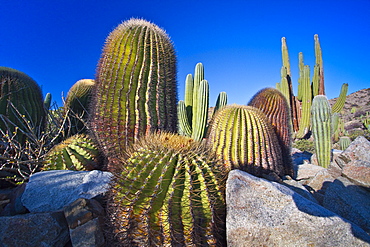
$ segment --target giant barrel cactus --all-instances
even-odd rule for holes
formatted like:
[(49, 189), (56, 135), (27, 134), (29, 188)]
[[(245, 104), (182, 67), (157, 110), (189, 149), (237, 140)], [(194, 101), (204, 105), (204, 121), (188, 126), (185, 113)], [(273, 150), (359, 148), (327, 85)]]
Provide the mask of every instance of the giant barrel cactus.
[(263, 176), (272, 172), (280, 176), (284, 175), (284, 171), (282, 155), (282, 151), (275, 132), (270, 122), (263, 112), (256, 108), (251, 106), (234, 105), (230, 105), (224, 107), (218, 111), (212, 120), (208, 132), (208, 143), (216, 154), (221, 158), (227, 170), (236, 169), (240, 169), (257, 176)]
[(5, 67), (0, 67), (0, 128), (4, 133), (8, 132), (13, 133), (17, 127), (23, 131), (17, 131), (17, 135), (16, 140), (22, 143), (27, 139), (27, 133), (38, 134), (43, 130), (46, 112), (44, 108), (43, 98), (41, 90), (37, 83), (30, 77), (21, 71)]
[(108, 37), (97, 69), (96, 88), (93, 98), (91, 124), (98, 141), (103, 148), (104, 153), (108, 156), (116, 153), (124, 152), (127, 146), (146, 133), (161, 130), (173, 132), (177, 131), (177, 108), (176, 61), (175, 52), (171, 40), (164, 31), (154, 24), (141, 19), (130, 19), (113, 30)]
[(215, 156), (209, 152), (208, 148), (188, 137), (165, 133), (155, 133), (138, 140), (129, 151), (127, 157), (120, 167), (121, 171), (116, 173), (116, 178), (108, 204), (108, 223), (110, 230), (107, 235), (111, 246), (171, 246), (225, 246), (225, 202), (224, 195), (226, 174), (222, 170)]
[(291, 155), (292, 133), (291, 128), (291, 122), (290, 111), (289, 106), (285, 97), (278, 89), (270, 88), (266, 88), (259, 91), (250, 101), (248, 105), (255, 107), (261, 110), (267, 117), (270, 121), (277, 135), (279, 143), (282, 149), (283, 159), (285, 171), (285, 174), (292, 176), (294, 175), (292, 162)]

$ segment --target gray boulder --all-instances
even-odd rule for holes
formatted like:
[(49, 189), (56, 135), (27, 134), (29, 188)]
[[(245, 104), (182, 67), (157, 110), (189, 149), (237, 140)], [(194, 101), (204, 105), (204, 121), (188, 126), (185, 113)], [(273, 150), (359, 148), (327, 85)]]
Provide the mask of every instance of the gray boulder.
[(343, 177), (339, 177), (331, 183), (327, 188), (325, 194), (323, 202), (323, 206), (328, 209), (337, 214), (351, 221), (359, 226), (363, 229), (370, 234), (370, 192), (363, 188), (352, 183), (347, 179)]
[(78, 171), (57, 170), (53, 171), (48, 171), (36, 173), (30, 177), (30, 179), (22, 196), (22, 204), (31, 212), (45, 212), (62, 210), (64, 206), (68, 205), (80, 198), (90, 199), (105, 193), (108, 189), (112, 174), (108, 172), (104, 172), (96, 170), (92, 171)]
[(6, 216), (0, 217), (0, 246), (3, 247), (30, 246), (55, 247), (63, 247), (70, 240), (68, 226), (65, 218), (63, 212), (52, 212), (48, 213), (34, 213), (12, 216)]
[(370, 236), (358, 226), (344, 219), (332, 212), (311, 201), (306, 199), (285, 186), (277, 183), (268, 181), (264, 179), (255, 177), (247, 173), (238, 170), (234, 170), (229, 173), (226, 190), (227, 214), (227, 240), (228, 246), (370, 246)]

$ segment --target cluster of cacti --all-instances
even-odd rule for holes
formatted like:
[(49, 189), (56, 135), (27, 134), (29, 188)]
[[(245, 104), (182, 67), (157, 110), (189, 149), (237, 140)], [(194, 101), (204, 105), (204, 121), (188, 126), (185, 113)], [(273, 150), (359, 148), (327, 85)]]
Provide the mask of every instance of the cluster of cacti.
[(214, 155), (210, 153), (208, 148), (188, 137), (166, 133), (151, 134), (138, 140), (128, 152), (125, 159), (119, 167), (108, 205), (108, 214), (110, 229), (108, 236), (114, 242), (120, 246), (225, 246), (225, 200), (224, 195), (226, 176)]
[[(311, 125), (310, 120), (311, 103), (313, 98), (317, 95), (325, 95), (324, 80), (324, 72), (321, 47), (320, 46), (318, 35), (314, 35), (315, 45), (315, 51), (316, 63), (314, 67), (314, 74), (311, 82), (309, 70), (310, 71), (308, 66), (303, 64), (303, 54), (299, 52), (299, 68), (300, 74), (298, 82), (298, 93), (295, 97), (293, 93), (288, 51), (285, 38), (282, 38), (282, 52), (283, 66), (281, 70), (281, 82), (276, 85), (278, 89), (282, 92), (289, 102), (292, 119), (292, 125), (295, 136), (293, 136), (297, 139), (305, 138), (310, 132)], [(333, 112), (340, 112), (344, 105), (348, 88), (348, 84), (342, 84), (341, 92), (333, 108)]]
[(329, 166), (332, 158), (332, 123), (331, 124), (332, 117), (331, 108), (326, 96), (322, 95), (318, 95), (313, 98), (311, 112), (312, 132), (314, 139), (315, 151), (317, 156), (318, 164), (326, 169)]
[(91, 111), (91, 126), (94, 133), (105, 154), (109, 157), (125, 151), (126, 147), (142, 136), (149, 132), (160, 131), (176, 132), (177, 128), (177, 112), (176, 57), (172, 42), (164, 30), (154, 24), (141, 19), (131, 19), (118, 25), (108, 36), (97, 70), (96, 84)]
[[(195, 70), (194, 79), (192, 74), (188, 74), (186, 79), (185, 88), (185, 96), (184, 101), (182, 100), (178, 102), (178, 109), (179, 133), (182, 135), (191, 137), (197, 141), (201, 141), (205, 137), (207, 128), (208, 121), (209, 99), (209, 85), (208, 81), (204, 79), (204, 68), (202, 63), (197, 63)], [(221, 92), (218, 97), (215, 108), (214, 112), (227, 104), (227, 95), (225, 92)]]
[(72, 136), (76, 134), (81, 133), (86, 130), (86, 121), (89, 116), (89, 107), (91, 103), (93, 89), (94, 91), (95, 81), (91, 79), (81, 79), (74, 84), (70, 89), (67, 94), (63, 108), (65, 117), (67, 115), (66, 123), (64, 127), (66, 132), (66, 136)]
[(39, 86), (31, 77), (20, 71), (5, 67), (0, 67), (0, 115), (2, 116), (0, 119), (0, 129), (5, 133), (12, 134), (16, 132), (16, 140), (20, 143), (24, 143), (27, 138), (31, 138), (27, 134), (31, 128), (35, 133), (40, 133), (43, 131), (46, 113), (44, 107), (42, 92)]
[(363, 122), (364, 127), (366, 127), (369, 132), (370, 130), (370, 116), (369, 112), (367, 112), (365, 118), (362, 119), (362, 124)]
[(207, 143), (223, 162), (224, 166), (228, 171), (232, 169), (240, 169), (257, 176), (261, 176), (273, 172), (280, 176), (286, 175), (283, 163), (282, 150), (279, 143), (278, 138), (269, 120), (261, 110), (251, 106), (234, 105), (230, 105), (224, 107), (216, 113), (210, 124), (207, 135)]
[(261, 110), (267, 117), (271, 123), (277, 135), (278, 140), (282, 150), (284, 167), (285, 169), (285, 174), (289, 175), (293, 177), (293, 166), (291, 156), (292, 135), (291, 130), (291, 119), (290, 115), (289, 106), (286, 99), (282, 93), (278, 90), (273, 88), (266, 88), (261, 90), (256, 94), (252, 98), (248, 104)]
[(99, 168), (100, 156), (97, 144), (88, 136), (84, 134), (77, 134), (54, 146), (46, 155), (44, 161), (44, 170), (91, 170)]

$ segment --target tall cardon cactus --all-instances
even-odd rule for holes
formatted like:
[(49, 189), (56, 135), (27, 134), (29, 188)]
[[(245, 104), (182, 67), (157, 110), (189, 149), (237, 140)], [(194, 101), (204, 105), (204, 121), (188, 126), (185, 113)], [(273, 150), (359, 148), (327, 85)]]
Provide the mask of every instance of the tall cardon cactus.
[(292, 161), (291, 156), (291, 152), (292, 138), (290, 110), (286, 99), (282, 93), (278, 90), (273, 88), (266, 88), (261, 90), (253, 96), (248, 105), (255, 107), (261, 110), (267, 117), (271, 123), (275, 131), (280, 145), (282, 149), (283, 159), (285, 174), (290, 175), (292, 178), (294, 174)]
[(326, 169), (330, 164), (332, 156), (332, 139), (331, 141), (332, 133), (331, 131), (332, 127), (331, 118), (332, 120), (331, 108), (326, 96), (322, 95), (318, 95), (314, 97), (312, 104), (311, 113), (312, 131), (314, 139), (315, 151), (317, 156), (318, 164)]
[(0, 128), (4, 133), (8, 132), (12, 133), (16, 131), (16, 127), (23, 131), (17, 131), (16, 140), (22, 143), (27, 139), (27, 133), (42, 133), (45, 123), (46, 112), (44, 108), (43, 98), (41, 89), (33, 79), (21, 71), (6, 67), (0, 67)]
[[(204, 79), (204, 68), (202, 63), (198, 63), (195, 68), (195, 73), (193, 78), (192, 74), (188, 74), (186, 79), (185, 88), (185, 99), (179, 101), (178, 106), (178, 110), (179, 132), (182, 135), (192, 137), (195, 141), (200, 141), (204, 138), (206, 134), (208, 121), (209, 99), (209, 85), (208, 81)], [(221, 92), (218, 97), (215, 108), (215, 112), (219, 109), (227, 104), (227, 96), (226, 92)]]
[(225, 200), (224, 196), (226, 176), (214, 155), (201, 143), (187, 137), (166, 133), (155, 133), (139, 139), (129, 150), (126, 157), (120, 166), (120, 170), (116, 169), (116, 178), (109, 197), (107, 209), (108, 213), (107, 221), (110, 231), (106, 236), (112, 246), (225, 246)]
[(106, 40), (102, 55), (97, 68), (96, 87), (93, 97), (91, 126), (105, 154), (110, 157), (114, 154), (124, 152), (127, 146), (146, 133), (160, 130), (173, 132), (177, 131), (177, 109), (176, 60), (175, 51), (172, 43), (166, 32), (154, 24), (141, 19), (131, 19), (122, 23), (111, 32)]
[(216, 113), (210, 124), (207, 135), (207, 143), (223, 162), (225, 169), (229, 170), (234, 169), (240, 169), (257, 176), (261, 176), (273, 172), (277, 175), (281, 176), (285, 175), (285, 170), (283, 164), (282, 151), (276, 134), (269, 120), (261, 110), (251, 106), (234, 105), (230, 105), (224, 107)]

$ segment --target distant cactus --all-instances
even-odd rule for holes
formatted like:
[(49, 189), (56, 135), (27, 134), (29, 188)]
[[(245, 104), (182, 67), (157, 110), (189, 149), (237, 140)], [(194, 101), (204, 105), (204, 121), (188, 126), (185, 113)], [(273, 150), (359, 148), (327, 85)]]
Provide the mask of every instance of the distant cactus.
[(176, 60), (175, 51), (171, 41), (166, 32), (154, 24), (141, 19), (131, 19), (119, 25), (109, 34), (98, 65), (96, 81), (96, 89), (93, 96), (91, 124), (92, 129), (105, 154), (110, 158), (114, 154), (124, 152), (127, 146), (146, 133), (160, 130), (173, 132), (177, 132), (177, 113)]
[(45, 155), (44, 170), (91, 170), (99, 168), (99, 153), (97, 145), (94, 141), (87, 136), (83, 134), (75, 135), (56, 145)]
[(340, 113), (344, 106), (348, 89), (348, 85), (349, 84), (346, 83), (342, 84), (342, 85), (340, 94), (335, 103), (332, 107), (332, 112), (335, 113)]
[(28, 137), (26, 132), (29, 128), (33, 128), (35, 133), (40, 133), (43, 131), (45, 124), (46, 113), (44, 109), (43, 96), (40, 88), (36, 82), (30, 77), (24, 73), (17, 70), (5, 67), (0, 67), (0, 115), (5, 116), (0, 118), (0, 129), (4, 132), (8, 132), (13, 133), (18, 128), (16, 139), (23, 144)]
[(214, 110), (213, 114), (214, 114), (223, 107), (227, 105), (227, 93), (225, 92), (220, 92), (216, 101), (215, 109)]
[(165, 133), (151, 134), (138, 140), (128, 152), (127, 156), (116, 171), (116, 179), (109, 197), (107, 209), (108, 213), (108, 223), (111, 233), (107, 234), (111, 245), (116, 244), (120, 246), (225, 246), (225, 200), (224, 196), (226, 179), (226, 174), (221, 170), (216, 158), (206, 147), (188, 137)]
[(290, 121), (291, 121), (289, 109), (289, 106), (286, 99), (282, 93), (278, 90), (273, 88), (266, 88), (261, 90), (253, 96), (248, 105), (255, 107), (261, 110), (267, 117), (270, 121), (277, 135), (282, 150), (285, 173), (293, 177), (294, 173), (291, 155), (292, 135)]
[(81, 133), (85, 130), (86, 126), (86, 121), (89, 116), (89, 109), (91, 102), (92, 97), (92, 93), (96, 84), (94, 80), (90, 79), (83, 79), (76, 82), (70, 89), (67, 94), (66, 100), (63, 108), (66, 115), (67, 114), (69, 118), (65, 127), (66, 128), (67, 136), (71, 136), (76, 134)]
[(313, 99), (311, 111), (312, 120), (311, 118), (312, 126), (312, 131), (314, 139), (315, 150), (317, 157), (318, 162), (321, 167), (327, 168), (330, 164), (332, 156), (332, 142), (331, 137), (332, 135), (331, 130), (332, 126), (331, 119), (332, 115), (331, 112), (331, 108), (326, 96), (322, 95), (318, 95)]
[(341, 150), (346, 150), (351, 143), (352, 142), (350, 138), (346, 136), (341, 136), (343, 137), (340, 137), (339, 141), (339, 145)]
[(49, 109), (50, 109), (52, 97), (51, 93), (47, 93), (44, 99), (44, 107), (47, 112)]
[(283, 164), (282, 151), (276, 134), (270, 122), (263, 112), (256, 108), (251, 106), (230, 105), (219, 110), (211, 122), (208, 130), (207, 139), (208, 144), (223, 162), (227, 170), (236, 169), (240, 169), (259, 177), (271, 172), (281, 176), (285, 175), (285, 170)]

